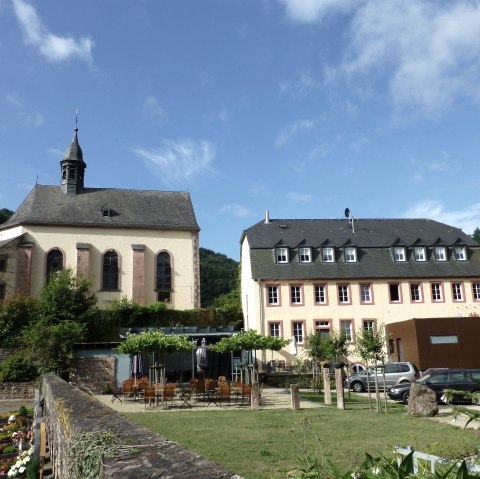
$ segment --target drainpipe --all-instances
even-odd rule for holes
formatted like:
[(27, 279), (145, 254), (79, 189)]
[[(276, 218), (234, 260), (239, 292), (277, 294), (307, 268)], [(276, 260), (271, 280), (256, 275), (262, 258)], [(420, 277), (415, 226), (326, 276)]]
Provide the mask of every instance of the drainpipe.
[[(257, 279), (259, 290), (259, 318), (260, 334), (265, 335), (266, 335), (265, 326), (264, 302), (264, 297), (262, 289), (262, 284), (260, 279)], [(261, 358), (262, 364), (266, 365), (266, 351), (262, 349)]]

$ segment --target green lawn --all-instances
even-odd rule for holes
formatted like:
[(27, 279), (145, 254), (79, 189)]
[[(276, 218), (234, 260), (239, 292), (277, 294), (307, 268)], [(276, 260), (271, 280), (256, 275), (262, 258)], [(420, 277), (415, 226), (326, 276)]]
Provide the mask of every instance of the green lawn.
[[(418, 450), (435, 454), (458, 457), (476, 450), (480, 445), (479, 433), (426, 419), (407, 417), (405, 406), (389, 403), (389, 415), (370, 413), (365, 397), (352, 394), (351, 399), (347, 400), (345, 412), (336, 408), (306, 409), (300, 411), (282, 410), (263, 410), (259, 411), (241, 410), (176, 411), (128, 414), (130, 418), (169, 439), (177, 442), (223, 465), (230, 470), (248, 479), (285, 479), (288, 471), (304, 467), (304, 463), (298, 459), (305, 456), (314, 457), (321, 462), (329, 459), (340, 471), (345, 472), (354, 465), (362, 462), (365, 452), (389, 454), (396, 445), (412, 445)], [(330, 477), (329, 471), (325, 470), (324, 478)], [(318, 394), (308, 399), (318, 398)]]

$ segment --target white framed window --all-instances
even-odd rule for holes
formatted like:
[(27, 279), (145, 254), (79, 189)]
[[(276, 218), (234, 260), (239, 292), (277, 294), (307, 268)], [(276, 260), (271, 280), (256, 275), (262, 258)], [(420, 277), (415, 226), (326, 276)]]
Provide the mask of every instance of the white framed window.
[(269, 335), (273, 337), (281, 337), (281, 323), (279, 322), (270, 322), (269, 325)]
[(341, 320), (340, 323), (340, 328), (341, 332), (345, 335), (348, 342), (352, 342), (353, 340), (353, 321), (351, 320)]
[(410, 296), (411, 302), (421, 302), (423, 301), (421, 284), (419, 283), (410, 283)]
[(280, 247), (282, 248), (276, 248), (276, 259), (277, 263), (288, 263), (288, 248)]
[(303, 263), (309, 263), (312, 261), (311, 248), (305, 247), (301, 247), (303, 248), (299, 248), (299, 254), (300, 262)]
[(446, 253), (446, 247), (444, 246), (436, 246), (434, 249), (434, 256), (436, 261), (446, 261), (447, 258)]
[(296, 321), (292, 322), (292, 334), (295, 339), (297, 343), (302, 343), (304, 342), (305, 332), (305, 325), (304, 321)]
[(372, 319), (364, 319), (362, 322), (363, 330), (369, 331), (373, 333), (374, 331), (375, 333), (376, 325), (376, 321)]
[(393, 303), (402, 303), (401, 284), (399, 283), (389, 283), (389, 292), (390, 302)]
[(402, 262), (406, 261), (406, 248), (403, 246), (396, 246), (393, 248), (394, 256), (394, 260), (397, 262)]
[(455, 282), (456, 283), (452, 283), (452, 295), (453, 301), (457, 302), (461, 302), (464, 300), (463, 293), (463, 285), (464, 284)]
[(414, 249), (414, 253), (415, 261), (419, 262), (423, 262), (426, 261), (426, 250), (425, 246), (415, 246)]
[(345, 247), (344, 252), (345, 262), (355, 262), (357, 261), (356, 256), (356, 247), (350, 247), (352, 246), (348, 247)]
[(473, 284), (472, 282), (472, 287), (473, 299), (476, 301), (480, 301), (480, 282), (474, 282)]
[(290, 290), (291, 304), (294, 305), (299, 305), (303, 304), (302, 286), (300, 285), (290, 285)]
[(371, 283), (361, 283), (360, 286), (360, 300), (361, 304), (370, 304), (373, 302), (372, 287)]
[(328, 304), (327, 289), (326, 285), (324, 284), (323, 284), (314, 285), (315, 300), (315, 304), (321, 304), (323, 305)]
[(349, 284), (341, 284), (339, 285), (338, 286), (338, 302), (341, 304), (350, 304)]
[(322, 250), (322, 261), (325, 262), (334, 262), (335, 260), (335, 255), (334, 248), (332, 247), (324, 247)]
[(454, 249), (454, 254), (455, 260), (460, 261), (467, 261), (466, 248), (465, 246), (455, 246)]
[(280, 288), (276, 285), (268, 285), (267, 288), (267, 304), (270, 306), (275, 306), (280, 304), (279, 289)]
[(442, 283), (431, 283), (431, 287), (432, 299), (433, 302), (442, 302), (443, 300), (443, 292)]
[(330, 336), (331, 334), (331, 329), (330, 320), (315, 320), (314, 323), (314, 328), (315, 334), (319, 334), (321, 336)]

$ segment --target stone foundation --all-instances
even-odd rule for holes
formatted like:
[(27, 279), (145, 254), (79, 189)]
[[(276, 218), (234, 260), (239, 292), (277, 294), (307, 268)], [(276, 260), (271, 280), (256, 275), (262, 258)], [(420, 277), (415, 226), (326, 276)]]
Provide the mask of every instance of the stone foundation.
[[(117, 434), (127, 445), (119, 455), (111, 458), (104, 458), (98, 479), (117, 479), (150, 478), (162, 477), (172, 479), (242, 479), (213, 462), (205, 459), (191, 451), (131, 421), (70, 384), (53, 375), (42, 376), (41, 395), (43, 402), (43, 419), (46, 423), (47, 435), (54, 478), (59, 479), (74, 479), (69, 472), (69, 451), (76, 437), (82, 432), (111, 431)], [(134, 448), (129, 448), (128, 445), (134, 445)]]

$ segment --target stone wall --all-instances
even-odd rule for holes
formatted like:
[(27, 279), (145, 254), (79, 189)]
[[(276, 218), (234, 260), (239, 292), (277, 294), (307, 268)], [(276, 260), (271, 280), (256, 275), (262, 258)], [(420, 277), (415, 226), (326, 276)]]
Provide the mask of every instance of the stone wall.
[(43, 414), (46, 425), (54, 478), (59, 479), (74, 479), (69, 471), (69, 460), (68, 451), (78, 435), (83, 432), (112, 431), (125, 441), (126, 445), (116, 457), (104, 458), (99, 479), (122, 479), (167, 477), (173, 479), (242, 479), (214, 462), (207, 460), (187, 449), (131, 421), (70, 384), (53, 375), (42, 376), (41, 394), (43, 401)]
[(104, 388), (108, 385), (112, 385), (115, 380), (115, 357), (110, 356), (79, 357), (73, 359), (71, 370), (69, 378), (69, 382), (83, 391), (93, 395), (104, 394)]
[(0, 399), (3, 400), (33, 400), (35, 393), (35, 382), (7, 382), (5, 383), (0, 383)]

